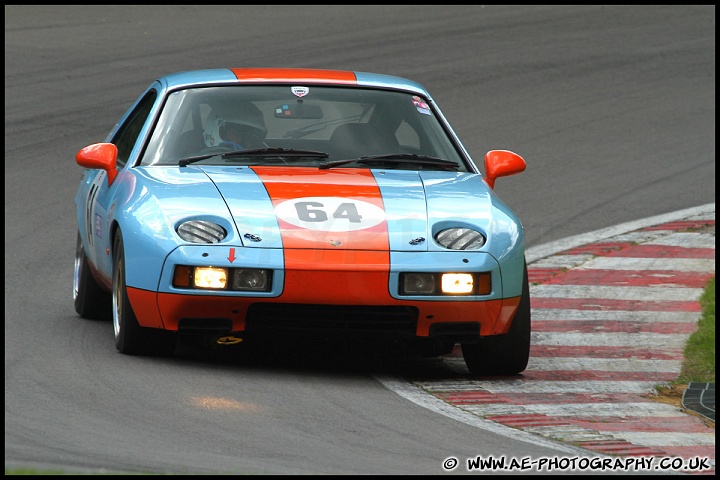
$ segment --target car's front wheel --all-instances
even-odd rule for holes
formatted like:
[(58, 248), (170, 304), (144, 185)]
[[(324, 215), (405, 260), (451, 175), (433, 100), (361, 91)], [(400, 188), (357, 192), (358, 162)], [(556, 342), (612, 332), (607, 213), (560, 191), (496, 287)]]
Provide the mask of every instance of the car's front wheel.
[(118, 229), (113, 245), (112, 309), (113, 313), (113, 323), (116, 347), (119, 352), (132, 355), (148, 355), (152, 354), (169, 355), (174, 352), (175, 344), (175, 337), (171, 334), (162, 330), (148, 329), (140, 326), (131, 305), (127, 294), (124, 245), (122, 234)]
[(531, 312), (527, 264), (524, 269), (523, 287), (520, 302), (509, 330), (507, 334), (498, 335), (481, 338), (477, 343), (462, 343), (461, 348), (466, 365), (473, 375), (514, 375), (524, 371), (527, 366), (529, 359), (531, 332)]
[(76, 311), (82, 318), (95, 319), (108, 318), (111, 310), (111, 297), (110, 293), (102, 289), (93, 276), (84, 249), (79, 231), (77, 237), (75, 260), (74, 264), (73, 293), (74, 307)]

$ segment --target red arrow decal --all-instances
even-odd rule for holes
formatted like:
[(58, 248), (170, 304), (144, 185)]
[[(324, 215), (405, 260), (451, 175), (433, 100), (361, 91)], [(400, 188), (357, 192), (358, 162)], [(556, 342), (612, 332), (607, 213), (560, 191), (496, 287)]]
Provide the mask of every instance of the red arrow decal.
[(230, 248), (230, 251), (228, 259), (231, 263), (234, 262), (235, 258), (235, 248)]

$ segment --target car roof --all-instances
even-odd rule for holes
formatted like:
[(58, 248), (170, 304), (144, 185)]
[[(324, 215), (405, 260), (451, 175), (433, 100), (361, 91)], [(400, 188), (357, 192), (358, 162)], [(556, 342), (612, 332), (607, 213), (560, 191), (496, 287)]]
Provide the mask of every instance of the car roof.
[(397, 89), (419, 94), (429, 98), (429, 94), (421, 84), (401, 77), (381, 74), (342, 70), (295, 68), (229, 68), (227, 69), (209, 69), (180, 72), (167, 75), (157, 80), (167, 89), (183, 88), (193, 86), (215, 84), (269, 84), (300, 83), (304, 85), (345, 85)]

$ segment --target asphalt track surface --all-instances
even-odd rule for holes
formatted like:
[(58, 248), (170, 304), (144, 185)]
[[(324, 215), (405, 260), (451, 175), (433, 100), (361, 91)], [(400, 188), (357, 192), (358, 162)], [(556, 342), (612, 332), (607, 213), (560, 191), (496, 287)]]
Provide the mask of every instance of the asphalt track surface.
[(5, 456), (6, 466), (51, 466), (79, 472), (276, 473), (424, 474), (443, 473), (443, 460), (484, 455), (548, 458), (606, 454), (515, 428), (480, 428), (424, 407), (389, 389), (378, 378), (404, 378), (407, 385), (415, 385), (429, 372), (457, 378), (456, 359), (422, 360), (293, 344), (251, 361), (231, 361), (189, 353), (173, 358), (129, 358), (114, 351), (110, 324), (77, 319), (71, 297), (75, 228), (73, 199), (80, 173), (73, 156), (84, 145), (102, 140), (120, 115), (155, 76), (173, 71), (234, 66), (278, 66), (352, 69), (406, 76), (427, 86), (476, 161), (490, 148), (507, 148), (522, 154), (529, 164), (526, 173), (499, 181), (495, 189), (523, 220), (530, 249), (631, 222), (711, 204), (715, 201), (715, 6), (448, 6), (10, 6), (5, 7)]

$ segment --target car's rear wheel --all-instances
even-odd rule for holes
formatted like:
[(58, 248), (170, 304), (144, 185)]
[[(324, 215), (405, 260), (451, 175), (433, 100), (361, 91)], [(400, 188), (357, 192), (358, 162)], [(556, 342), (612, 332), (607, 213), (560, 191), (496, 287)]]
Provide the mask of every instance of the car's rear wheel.
[(89, 319), (95, 319), (108, 318), (111, 310), (111, 297), (110, 293), (102, 289), (93, 276), (87, 259), (79, 232), (77, 238), (75, 259), (74, 266), (73, 289), (73, 297), (75, 310), (81, 317)]
[(122, 353), (132, 355), (146, 355), (155, 354), (168, 355), (174, 352), (176, 337), (167, 332), (160, 330), (144, 328), (140, 326), (130, 303), (127, 292), (125, 269), (124, 243), (121, 231), (118, 230), (113, 243), (113, 263), (112, 300), (113, 322), (116, 349)]
[(475, 375), (513, 375), (524, 371), (527, 366), (529, 359), (531, 331), (531, 311), (527, 268), (525, 264), (521, 299), (510, 328), (507, 334), (484, 337), (476, 343), (463, 343), (461, 347), (464, 360), (471, 373)]

